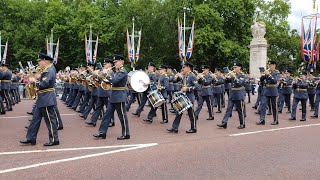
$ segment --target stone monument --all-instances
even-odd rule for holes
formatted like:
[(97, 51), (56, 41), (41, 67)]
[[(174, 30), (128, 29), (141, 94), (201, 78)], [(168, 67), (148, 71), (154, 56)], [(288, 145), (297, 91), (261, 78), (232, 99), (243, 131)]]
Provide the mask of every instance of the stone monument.
[(264, 37), (266, 33), (266, 26), (264, 22), (256, 22), (256, 20), (252, 26), (251, 25), (251, 30), (253, 38), (250, 44), (250, 73), (252, 77), (256, 78), (260, 77), (260, 74), (259, 67), (263, 67), (266, 68), (267, 58), (267, 48), (268, 46), (267, 41)]

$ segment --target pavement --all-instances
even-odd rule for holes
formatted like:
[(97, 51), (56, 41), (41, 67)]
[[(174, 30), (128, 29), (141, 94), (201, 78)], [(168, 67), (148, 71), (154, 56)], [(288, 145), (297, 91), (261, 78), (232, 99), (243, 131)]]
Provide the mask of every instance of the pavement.
[[(32, 109), (33, 100), (25, 100), (14, 106), (14, 110), (0, 116), (0, 179), (135, 179), (247, 179), (319, 179), (320, 157), (320, 142), (318, 138), (320, 134), (320, 120), (308, 118), (305, 122), (300, 122), (301, 111), (297, 112), (297, 121), (292, 122), (287, 119), (291, 116), (285, 113), (279, 114), (279, 125), (275, 126), (270, 125), (273, 116), (267, 116), (265, 126), (259, 126), (254, 123), (259, 120), (259, 116), (255, 114), (255, 110), (250, 107), (254, 104), (246, 104), (247, 113), (246, 128), (241, 130), (237, 129), (239, 122), (237, 112), (233, 111), (233, 115), (229, 120), (228, 129), (220, 129), (215, 125), (221, 122), (225, 109), (224, 107), (221, 114), (214, 113), (215, 120), (207, 121), (208, 115), (205, 104), (197, 121), (198, 133), (194, 134), (185, 133), (190, 127), (188, 116), (184, 114), (181, 123), (178, 134), (167, 133), (165, 129), (170, 128), (175, 115), (169, 112), (169, 124), (161, 124), (161, 110), (157, 112), (158, 116), (154, 120), (152, 124), (145, 124), (143, 120), (147, 115), (150, 107), (145, 107), (140, 117), (136, 117), (131, 114), (137, 107), (137, 103), (133, 104), (128, 114), (131, 139), (122, 141), (116, 139), (121, 133), (120, 123), (116, 114), (116, 126), (109, 129), (106, 139), (95, 139), (92, 135), (97, 133), (101, 121), (94, 127), (87, 126), (77, 112), (67, 108), (59, 101), (58, 105), (64, 124), (64, 129), (59, 132), (60, 145), (51, 147), (41, 146), (48, 141), (48, 132), (44, 122), (42, 122), (37, 141), (37, 145), (33, 146), (20, 145), (19, 141), (25, 138), (26, 132), (24, 127), (32, 117), (25, 114)], [(308, 106), (307, 118), (313, 114)], [(252, 102), (257, 98), (253, 95)], [(91, 120), (89, 115), (87, 121)]]

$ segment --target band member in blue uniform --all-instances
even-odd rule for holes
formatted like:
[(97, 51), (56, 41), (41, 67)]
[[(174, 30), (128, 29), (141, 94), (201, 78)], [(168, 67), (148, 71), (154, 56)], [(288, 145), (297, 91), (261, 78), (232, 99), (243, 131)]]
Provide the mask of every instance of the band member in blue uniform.
[(211, 100), (212, 98), (213, 93), (212, 92), (212, 85), (211, 87), (212, 82), (212, 78), (210, 74), (209, 67), (210, 66), (204, 65), (203, 64), (202, 69), (203, 72), (199, 74), (198, 75), (197, 77), (200, 91), (199, 92), (199, 97), (198, 106), (195, 112), (195, 116), (197, 120), (204, 102), (205, 100), (206, 102), (209, 114), (209, 118), (206, 120), (214, 120), (212, 104)]
[(315, 106), (314, 110), (315, 110), (313, 115), (309, 117), (314, 118), (318, 118), (319, 107), (320, 99), (320, 82), (319, 84), (320, 80), (320, 76), (319, 74), (315, 83), (316, 85), (316, 95), (315, 102)]
[(308, 94), (309, 104), (311, 108), (311, 111), (314, 111), (315, 103), (316, 88), (316, 84), (315, 81), (316, 81), (312, 73), (313, 72), (309, 72), (307, 76), (307, 81), (309, 84), (308, 88), (307, 89)]
[[(80, 98), (81, 100), (83, 96), (84, 96), (85, 92), (85, 86), (81, 85), (83, 84), (78, 84), (79, 88), (78, 92), (74, 101), (71, 108), (74, 110), (76, 110), (80, 102)], [(77, 83), (82, 82), (80, 76), (82, 74), (86, 71), (86, 65), (84, 65), (82, 64), (79, 69), (79, 73), (77, 79), (78, 77)]]
[[(191, 63), (187, 62), (186, 61), (182, 68), (183, 76), (182, 78), (181, 76), (183, 82), (183, 86), (181, 90), (183, 92), (184, 92), (191, 102), (193, 104), (194, 104), (195, 98), (194, 91), (197, 90), (197, 81), (196, 77), (192, 71), (193, 67), (194, 67)], [(195, 118), (193, 106), (191, 106), (191, 107), (187, 109), (189, 118), (190, 120), (191, 127), (190, 130), (186, 131), (186, 133), (197, 133), (196, 120)], [(183, 113), (179, 114), (176, 110), (176, 116), (173, 122), (172, 127), (172, 128), (166, 130), (170, 133), (178, 133), (178, 130)]]
[(56, 99), (56, 94), (54, 89), (56, 78), (56, 72), (52, 62), (54, 62), (52, 58), (44, 54), (40, 53), (39, 55), (38, 62), (39, 66), (42, 70), (41, 75), (35, 75), (35, 77), (31, 77), (29, 80), (30, 83), (34, 83), (36, 88), (38, 89), (37, 94), (38, 92), (38, 98), (36, 102), (36, 106), (33, 114), (33, 118), (29, 126), (28, 131), (26, 136), (26, 140), (20, 141), (20, 143), (24, 144), (28, 144), (35, 145), (42, 118), (44, 118), (46, 124), (49, 132), (49, 142), (44, 144), (44, 146), (50, 146), (59, 145), (58, 131), (56, 119), (55, 120), (54, 108), (57, 104)]
[(245, 79), (245, 75), (241, 72), (242, 64), (238, 62), (234, 62), (233, 67), (234, 70), (227, 75), (229, 76), (226, 81), (230, 82), (231, 84), (231, 88), (228, 100), (227, 108), (221, 124), (216, 125), (225, 129), (226, 129), (228, 120), (229, 119), (231, 114), (232, 114), (233, 108), (235, 106), (239, 116), (240, 125), (237, 129), (241, 129), (245, 128), (245, 117), (244, 110), (245, 106), (244, 105), (245, 95), (244, 91)]
[(302, 119), (299, 121), (306, 121), (306, 107), (308, 96), (307, 87), (308, 89), (309, 83), (306, 79), (307, 72), (302, 72), (302, 75), (301, 73), (300, 78), (295, 78), (293, 82), (294, 95), (293, 100), (291, 116), (289, 119), (290, 120), (296, 120), (296, 113), (297, 107), (299, 102), (301, 102), (302, 108)]
[(213, 106), (218, 108), (218, 111), (215, 113), (221, 113), (222, 99), (222, 95), (223, 91), (222, 86), (224, 86), (224, 83), (225, 81), (221, 73), (222, 70), (220, 68), (216, 68), (214, 74), (212, 74), (212, 81), (213, 87), (212, 85), (213, 96), (215, 101), (211, 101), (215, 104)]
[(265, 74), (263, 75), (262, 76), (261, 81), (265, 81), (266, 85), (263, 90), (263, 96), (265, 96), (262, 101), (261, 106), (262, 106), (260, 112), (260, 121), (255, 124), (260, 125), (264, 125), (265, 123), (265, 117), (268, 103), (269, 105), (270, 103), (270, 109), (272, 112), (273, 117), (273, 121), (270, 125), (277, 125), (279, 124), (278, 117), (278, 100), (279, 94), (278, 89), (279, 71), (275, 69), (277, 63), (274, 61), (269, 61), (268, 64), (269, 69), (263, 73)]
[(106, 138), (106, 134), (113, 114), (116, 109), (122, 128), (122, 135), (116, 139), (121, 140), (130, 139), (130, 134), (129, 129), (128, 120), (125, 108), (125, 104), (127, 97), (127, 79), (128, 77), (126, 69), (123, 66), (124, 62), (124, 58), (120, 55), (116, 55), (114, 58), (114, 63), (116, 70), (116, 72), (110, 76), (106, 76), (106, 78), (112, 85), (111, 97), (109, 102), (108, 104), (107, 111), (103, 118), (102, 122), (99, 129), (99, 134), (92, 135), (95, 136), (93, 137), (105, 139)]
[[(158, 90), (162, 95), (165, 100), (165, 102), (161, 105), (162, 115), (162, 120), (161, 124), (168, 123), (168, 111), (166, 101), (168, 96), (167, 94), (167, 90), (169, 87), (169, 79), (167, 75), (166, 74), (166, 67), (165, 65), (161, 65), (159, 68), (160, 74), (157, 84), (157, 88)], [(152, 123), (153, 121), (153, 117), (155, 117), (156, 111), (158, 108), (159, 107), (155, 107), (155, 109), (152, 105), (151, 108), (149, 112), (146, 120), (143, 120), (147, 123)]]
[(2, 67), (0, 67), (0, 114), (6, 114), (3, 102), (3, 99), (1, 95), (2, 95), (1, 82), (3, 75)]
[(1, 95), (3, 100), (5, 100), (6, 104), (6, 110), (8, 111), (12, 111), (12, 101), (11, 97), (9, 93), (11, 84), (12, 74), (8, 67), (10, 66), (7, 64), (2, 64), (2, 69), (3, 73), (1, 81)]
[[(132, 114), (137, 116), (140, 117), (141, 112), (142, 112), (145, 105), (148, 99), (147, 98), (148, 93), (151, 91), (150, 86), (149, 86), (147, 90), (145, 92), (141, 93), (141, 103), (134, 114), (133, 112)], [(158, 76), (155, 72), (155, 64), (151, 63), (149, 63), (148, 68), (148, 75), (150, 79), (150, 85), (151, 85), (157, 82), (159, 77)]]
[(280, 79), (280, 87), (281, 85), (280, 91), (281, 95), (279, 95), (279, 113), (282, 113), (282, 111), (285, 103), (288, 109), (289, 110), (285, 113), (291, 113), (291, 102), (292, 86), (293, 78), (291, 77), (292, 71), (293, 70), (287, 69), (284, 74), (284, 77)]

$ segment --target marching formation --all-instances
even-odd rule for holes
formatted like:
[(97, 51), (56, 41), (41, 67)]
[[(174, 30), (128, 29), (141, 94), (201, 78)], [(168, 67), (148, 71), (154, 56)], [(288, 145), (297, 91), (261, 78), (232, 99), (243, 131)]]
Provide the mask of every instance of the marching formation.
[[(171, 128), (167, 129), (167, 133), (178, 133), (183, 113), (187, 112), (190, 122), (190, 129), (185, 133), (197, 133), (197, 123), (200, 113), (208, 113), (207, 120), (215, 120), (214, 113), (222, 113), (222, 109), (226, 107), (225, 114), (217, 126), (226, 129), (233, 111), (237, 111), (239, 119), (239, 129), (246, 128), (246, 100), (250, 103), (250, 95), (254, 95), (257, 84), (258, 97), (253, 107), (259, 116), (256, 121), (256, 125), (266, 125), (266, 115), (273, 115), (271, 125), (279, 125), (278, 114), (287, 108), (286, 112), (291, 114), (288, 120), (293, 121), (297, 119), (297, 113), (298, 103), (301, 102), (301, 121), (306, 121), (307, 99), (314, 114), (310, 118), (318, 118), (320, 95), (320, 79), (307, 72), (302, 72), (299, 77), (292, 77), (292, 70), (286, 69), (282, 72), (276, 70), (276, 61), (269, 61), (267, 70), (261, 67), (259, 79), (255, 79), (241, 71), (243, 66), (239, 61), (234, 61), (231, 72), (226, 66), (222, 69), (216, 68), (214, 72), (210, 72), (210, 66), (201, 65), (201, 72), (196, 71), (191, 63), (185, 62), (179, 72), (169, 66), (161, 65), (157, 67), (154, 63), (149, 63), (147, 69), (128, 72), (124, 67), (124, 56), (116, 55), (111, 59), (107, 58), (101, 63), (82, 65), (74, 69), (56, 72), (53, 62), (53, 58), (44, 54), (40, 53), (38, 59), (38, 66), (28, 73), (29, 82), (25, 87), (30, 97), (37, 99), (32, 109), (32, 119), (26, 127), (28, 131), (25, 139), (19, 143), (35, 145), (42, 118), (44, 118), (49, 134), (49, 142), (43, 146), (50, 146), (59, 145), (58, 130), (63, 130), (63, 123), (57, 105), (55, 85), (57, 79), (63, 81), (63, 91), (61, 99), (69, 108), (78, 112), (81, 118), (86, 119), (85, 123), (93, 127), (97, 126), (98, 119), (102, 119), (97, 134), (92, 134), (96, 138), (106, 139), (108, 128), (115, 126), (115, 119), (114, 112), (116, 111), (122, 128), (121, 135), (116, 139), (121, 140), (131, 139), (127, 112), (131, 109), (131, 105), (137, 101), (138, 107), (132, 111), (132, 115), (139, 117), (146, 106), (151, 106), (143, 122), (151, 125), (158, 109), (161, 109), (161, 124), (172, 123)], [(17, 84), (22, 82), (23, 73), (9, 70), (7, 64), (3, 64), (0, 70), (1, 86), (1, 114), (12, 110), (12, 105), (21, 102)], [(175, 117), (171, 123), (167, 113), (174, 113)], [(208, 111), (201, 111), (205, 101)], [(5, 102), (6, 108), (2, 103)]]

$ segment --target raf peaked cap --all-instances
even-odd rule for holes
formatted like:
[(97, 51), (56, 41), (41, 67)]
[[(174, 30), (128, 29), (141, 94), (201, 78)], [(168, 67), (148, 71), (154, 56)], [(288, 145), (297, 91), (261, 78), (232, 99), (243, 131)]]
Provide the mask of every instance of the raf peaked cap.
[(104, 60), (104, 64), (107, 64), (108, 63), (112, 64), (114, 62), (109, 58), (105, 58)]
[(234, 62), (233, 65), (233, 67), (238, 66), (238, 67), (242, 67), (242, 64), (239, 62)]
[(209, 69), (209, 66), (207, 65), (202, 65), (201, 68), (204, 69)]
[(149, 66), (157, 67), (155, 65), (155, 64), (150, 62), (148, 65)]
[(84, 64), (81, 64), (80, 67), (81, 68), (85, 68), (88, 67)]
[(38, 61), (41, 60), (46, 60), (53, 61), (53, 58), (43, 53), (39, 53), (38, 56)]
[(215, 71), (219, 71), (222, 72), (222, 69), (220, 68), (215, 68)]
[(186, 61), (186, 63), (185, 61), (183, 66), (189, 67), (193, 69), (194, 67), (194, 65)]
[(159, 69), (166, 69), (168, 67), (162, 64), (159, 66)]
[(114, 59), (113, 60), (115, 61), (120, 60), (124, 60), (124, 57), (121, 55), (114, 55)]
[(273, 65), (277, 65), (276, 61), (271, 61), (273, 60), (269, 61), (268, 60), (268, 65), (273, 64)]

